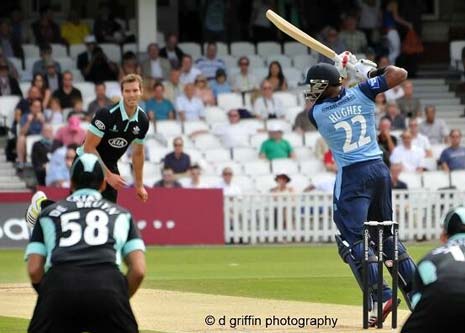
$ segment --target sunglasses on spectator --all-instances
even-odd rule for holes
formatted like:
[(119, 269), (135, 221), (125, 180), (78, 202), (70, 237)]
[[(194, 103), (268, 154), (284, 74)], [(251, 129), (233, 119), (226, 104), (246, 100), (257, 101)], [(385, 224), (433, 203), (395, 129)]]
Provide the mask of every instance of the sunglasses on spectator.
[(183, 146), (183, 144), (181, 143), (174, 143), (175, 148), (176, 147)]
[(223, 173), (223, 176), (232, 176), (232, 173), (230, 172), (227, 172)]
[(263, 88), (261, 89), (266, 90), (270, 90), (273, 88), (270, 86), (263, 86)]
[(238, 65), (243, 66), (247, 66), (250, 64), (246, 62), (242, 62)]

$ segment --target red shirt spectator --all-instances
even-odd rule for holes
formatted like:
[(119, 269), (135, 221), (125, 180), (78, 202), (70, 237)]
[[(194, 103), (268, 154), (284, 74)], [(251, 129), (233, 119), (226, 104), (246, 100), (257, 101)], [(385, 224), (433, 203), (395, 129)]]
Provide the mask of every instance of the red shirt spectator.
[(86, 133), (84, 129), (80, 126), (80, 120), (78, 116), (73, 116), (68, 119), (68, 125), (60, 128), (56, 134), (55, 140), (62, 142), (65, 147), (71, 144), (77, 144), (79, 145), (83, 143)]

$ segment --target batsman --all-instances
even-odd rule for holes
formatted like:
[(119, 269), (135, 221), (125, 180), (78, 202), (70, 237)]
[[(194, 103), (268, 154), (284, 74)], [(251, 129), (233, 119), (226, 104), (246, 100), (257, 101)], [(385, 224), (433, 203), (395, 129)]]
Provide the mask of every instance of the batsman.
[[(375, 96), (401, 83), (407, 78), (407, 71), (399, 67), (391, 66), (377, 69), (375, 63), (364, 59), (358, 61), (351, 53), (347, 51), (335, 57), (335, 66), (322, 63), (313, 66), (307, 71), (305, 97), (314, 103), (308, 113), (309, 119), (322, 135), (332, 152), (338, 167), (333, 199), (333, 215), (334, 221), (341, 235), (337, 239), (340, 254), (350, 267), (360, 285), (362, 281), (361, 264), (363, 253), (363, 222), (368, 221), (392, 221), (391, 181), (389, 170), (382, 160), (382, 153), (377, 143), (375, 124)], [(383, 302), (383, 322), (390, 313), (393, 305), (392, 291), (385, 283), (382, 294), (383, 300), (377, 299), (377, 284), (378, 270), (376, 254), (371, 247), (369, 254), (368, 271), (368, 282), (373, 303), (369, 324), (373, 327), (377, 319), (375, 309), (378, 302)], [(409, 304), (415, 265), (403, 244), (399, 243), (399, 286)], [(394, 246), (391, 228), (386, 227), (383, 245), (384, 249), (385, 263), (393, 262)], [(342, 82), (349, 71), (362, 82), (348, 89), (342, 86)], [(377, 244), (377, 235), (372, 234), (373, 244)]]

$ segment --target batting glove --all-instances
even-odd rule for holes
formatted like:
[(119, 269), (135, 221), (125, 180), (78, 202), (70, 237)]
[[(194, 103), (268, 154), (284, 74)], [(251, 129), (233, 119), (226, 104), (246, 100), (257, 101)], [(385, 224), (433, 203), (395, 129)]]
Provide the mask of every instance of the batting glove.
[(348, 74), (348, 70), (352, 70), (356, 63), (357, 63), (357, 59), (356, 58), (352, 53), (348, 51), (344, 51), (344, 52), (336, 56), (334, 60), (335, 64), (335, 66), (338, 70), (342, 78), (347, 78)]
[(356, 76), (363, 80), (370, 78), (370, 72), (371, 72), (377, 69), (377, 64), (369, 60), (365, 59), (361, 59), (352, 67), (354, 67)]

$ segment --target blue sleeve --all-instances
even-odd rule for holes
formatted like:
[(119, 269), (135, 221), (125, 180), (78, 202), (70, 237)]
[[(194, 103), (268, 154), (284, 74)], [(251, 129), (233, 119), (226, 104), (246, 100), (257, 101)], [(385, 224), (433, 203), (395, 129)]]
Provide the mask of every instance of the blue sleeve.
[(370, 99), (374, 101), (377, 94), (387, 91), (389, 88), (385, 78), (383, 74), (382, 76), (378, 76), (367, 80), (363, 82), (358, 85), (359, 88), (362, 92), (365, 95)]

